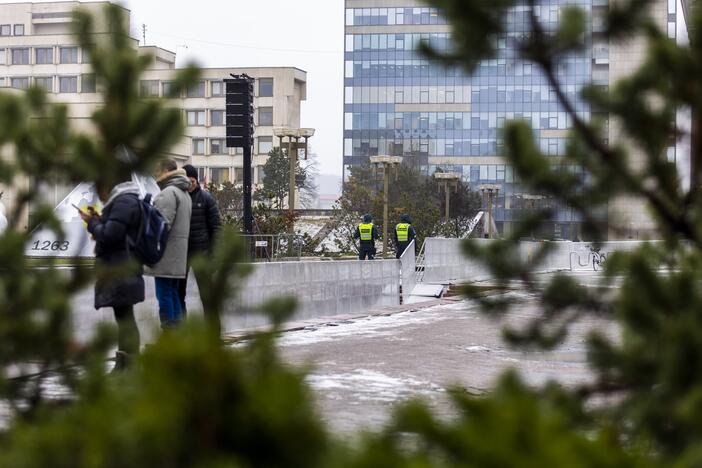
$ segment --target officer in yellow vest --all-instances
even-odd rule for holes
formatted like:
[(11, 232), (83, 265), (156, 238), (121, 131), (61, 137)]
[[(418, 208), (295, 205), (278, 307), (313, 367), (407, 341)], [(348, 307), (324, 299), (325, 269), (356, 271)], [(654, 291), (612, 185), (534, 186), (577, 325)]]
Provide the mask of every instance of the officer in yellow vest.
[(359, 254), (359, 259), (364, 261), (367, 257), (370, 261), (374, 259), (376, 253), (375, 242), (380, 237), (377, 228), (372, 222), (372, 217), (369, 213), (363, 216), (363, 222), (358, 226), (354, 234), (354, 239), (360, 239)]
[(396, 258), (399, 259), (405, 250), (416, 237), (416, 233), (411, 223), (410, 215), (404, 214), (400, 218), (400, 223), (397, 224), (395, 230), (394, 238), (396, 246)]

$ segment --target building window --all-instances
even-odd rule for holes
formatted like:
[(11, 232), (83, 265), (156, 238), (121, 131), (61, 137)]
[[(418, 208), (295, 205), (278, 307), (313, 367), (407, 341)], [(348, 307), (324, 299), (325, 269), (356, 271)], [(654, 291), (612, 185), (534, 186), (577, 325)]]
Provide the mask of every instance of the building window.
[(273, 107), (259, 107), (258, 118), (258, 126), (273, 126)]
[(96, 79), (94, 74), (83, 74), (81, 78), (81, 93), (96, 93)]
[(212, 96), (214, 97), (223, 96), (224, 94), (224, 82), (220, 81), (213, 81), (211, 82), (212, 90)]
[(226, 143), (224, 139), (210, 139), (210, 154), (216, 155), (221, 154), (226, 154), (227, 152)]
[(159, 80), (141, 80), (140, 83), (140, 95), (143, 97), (159, 97)]
[(203, 139), (192, 139), (193, 154), (196, 155), (204, 155), (205, 153), (205, 140)]
[(265, 177), (265, 173), (264, 166), (258, 166), (257, 177), (257, 183), (262, 184)]
[(0, 36), (10, 36), (11, 34), (11, 25), (0, 25)]
[(6, 49), (2, 48), (0, 48), (0, 65), (2, 65), (6, 64)]
[(272, 137), (268, 136), (263, 136), (258, 138), (258, 154), (268, 154), (272, 149), (273, 148)]
[(59, 93), (78, 93), (78, 76), (69, 76), (67, 77), (59, 77)]
[(35, 86), (44, 90), (49, 93), (53, 93), (53, 77), (49, 76), (50, 77), (35, 77), (34, 82)]
[(25, 65), (29, 64), (29, 48), (21, 48), (19, 49), (12, 49), (12, 65)]
[(205, 97), (205, 83), (206, 82), (202, 81), (187, 90), (187, 97), (192, 98), (200, 98)]
[(187, 123), (188, 126), (205, 126), (205, 110), (194, 110), (192, 111), (186, 111)]
[(207, 168), (199, 167), (197, 167), (198, 178), (198, 182), (202, 184), (206, 184), (208, 183), (207, 172)]
[(229, 168), (211, 168), (211, 182), (220, 185), (226, 182), (230, 182), (229, 175)]
[(35, 48), (35, 64), (53, 64), (53, 48)]
[(23, 24), (15, 24), (14, 27), (14, 35), (17, 36), (24, 36), (25, 34), (25, 28)]
[(243, 178), (244, 172), (242, 167), (238, 167), (234, 168), (235, 181), (238, 182), (243, 182)]
[(11, 87), (17, 89), (25, 89), (29, 88), (29, 78), (27, 77), (12, 77), (11, 80)]
[(212, 110), (211, 113), (211, 126), (223, 126), (224, 124), (224, 111), (222, 110)]
[(259, 97), (273, 97), (273, 78), (259, 78)]
[(58, 50), (60, 50), (60, 63), (65, 64), (78, 63), (78, 47), (62, 47)]
[(162, 81), (163, 95), (165, 97), (173, 97), (174, 87), (173, 82), (169, 81), (164, 81), (163, 83)]

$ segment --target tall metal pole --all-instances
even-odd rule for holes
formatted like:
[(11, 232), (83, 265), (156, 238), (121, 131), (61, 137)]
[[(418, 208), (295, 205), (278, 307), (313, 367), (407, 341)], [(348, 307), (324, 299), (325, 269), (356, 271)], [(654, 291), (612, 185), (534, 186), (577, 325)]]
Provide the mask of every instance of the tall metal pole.
[(389, 180), (389, 166), (384, 164), (384, 183), (383, 204), (384, 202), (383, 211), (383, 255), (387, 255), (388, 245), (388, 225), (389, 221), (388, 210), (388, 202)]
[(492, 195), (492, 190), (488, 190), (488, 212), (489, 216), (488, 231), (488, 238), (492, 240), (492, 226), (493, 222), (492, 213), (493, 206)]
[(295, 156), (292, 151), (292, 137), (288, 136), (288, 147), (289, 169), (289, 185), (288, 208), (289, 214), (292, 218), (294, 212), (295, 196)]
[(296, 170), (298, 155), (299, 138), (295, 138), (295, 143), (291, 151), (289, 150), (290, 167), (289, 182), (290, 186), (289, 191), (289, 213), (291, 222), (289, 230), (289, 234), (294, 237), (295, 233), (295, 227), (292, 221), (294, 219), (296, 180)]
[(447, 224), (450, 220), (450, 196), (449, 185), (447, 182), (444, 186), (445, 192), (445, 217)]
[(252, 194), (252, 146), (247, 144), (243, 149), (244, 154), (243, 157), (243, 168), (244, 172), (243, 183), (243, 197), (244, 205), (243, 209), (244, 213), (244, 232), (249, 235), (253, 234)]

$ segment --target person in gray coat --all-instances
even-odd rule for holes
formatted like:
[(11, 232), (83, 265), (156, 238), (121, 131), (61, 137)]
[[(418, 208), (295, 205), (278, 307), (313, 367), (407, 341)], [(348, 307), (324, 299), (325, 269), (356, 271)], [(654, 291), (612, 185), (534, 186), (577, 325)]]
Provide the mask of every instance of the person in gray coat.
[(172, 160), (165, 160), (160, 163), (156, 173), (156, 179), (162, 191), (154, 198), (154, 205), (164, 217), (169, 227), (169, 233), (168, 242), (162, 258), (155, 266), (145, 268), (145, 274), (155, 278), (155, 285), (156, 295), (159, 305), (159, 315), (162, 328), (166, 329), (175, 327), (183, 320), (183, 314), (179, 292), (179, 286), (180, 280), (186, 278), (188, 245), (192, 204), (191, 199), (187, 191), (190, 186), (190, 182), (184, 170), (178, 168), (176, 162)]

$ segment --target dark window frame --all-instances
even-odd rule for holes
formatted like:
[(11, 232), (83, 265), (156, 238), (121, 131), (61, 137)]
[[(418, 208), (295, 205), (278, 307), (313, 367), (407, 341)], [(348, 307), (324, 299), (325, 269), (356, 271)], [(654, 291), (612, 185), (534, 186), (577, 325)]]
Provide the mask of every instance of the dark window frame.
[[(264, 106), (258, 108), (258, 126), (274, 126), (273, 106)], [(270, 115), (270, 118), (264, 118), (264, 116), (267, 116)]]
[(259, 78), (258, 83), (258, 92), (259, 97), (274, 97), (274, 78)]

